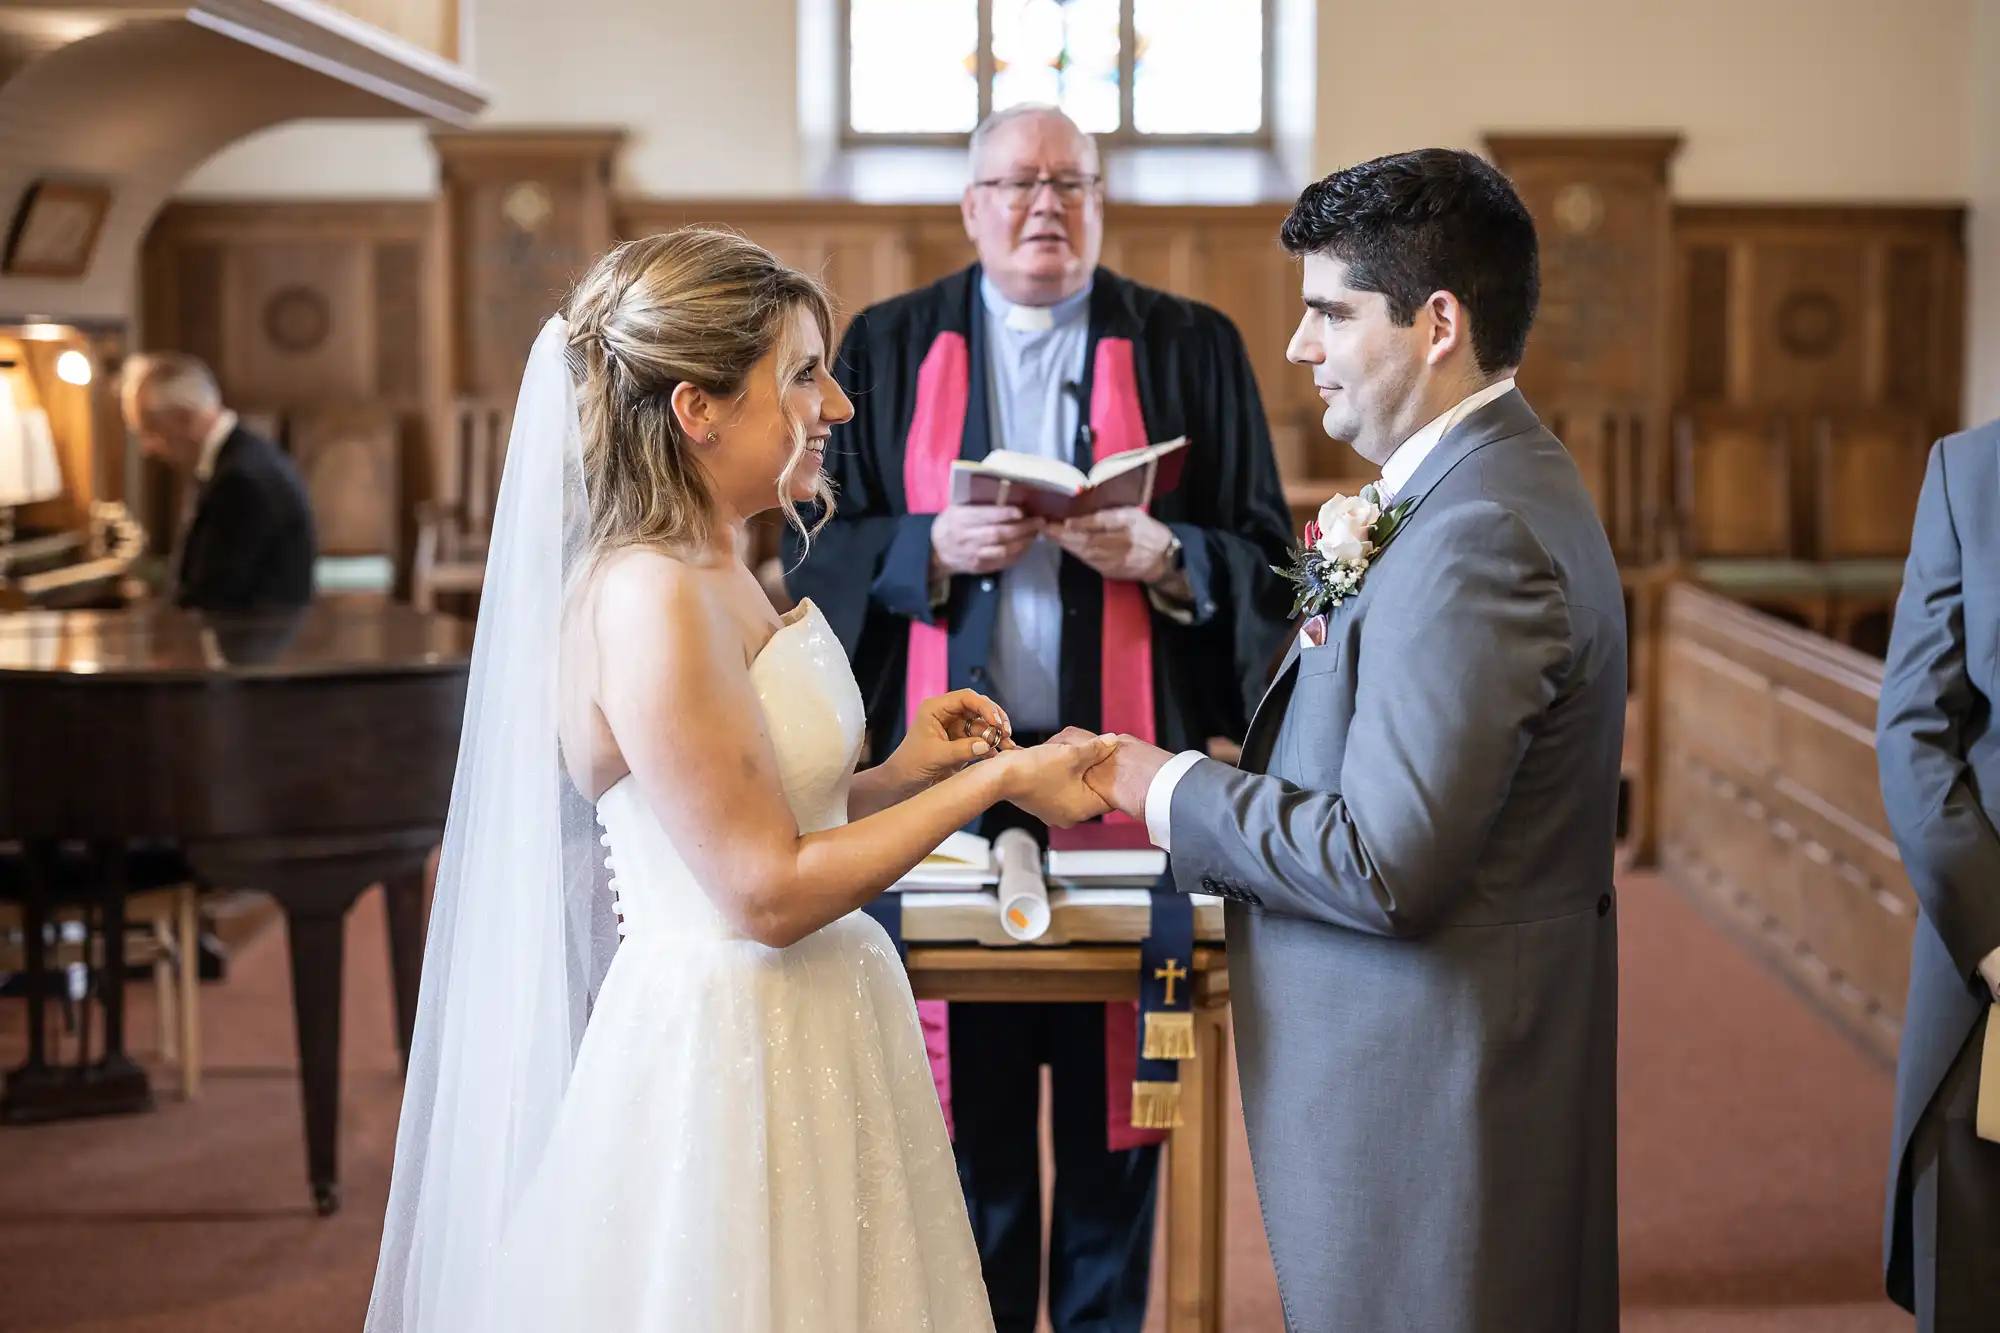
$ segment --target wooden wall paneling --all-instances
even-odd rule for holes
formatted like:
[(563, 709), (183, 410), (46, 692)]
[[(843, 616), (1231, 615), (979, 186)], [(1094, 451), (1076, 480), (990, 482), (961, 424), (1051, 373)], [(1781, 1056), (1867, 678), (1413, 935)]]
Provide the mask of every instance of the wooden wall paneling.
[(1814, 549), (1818, 559), (1901, 558), (1907, 554), (1932, 435), (1925, 418), (1914, 411), (1822, 411), (1811, 421), (1814, 485)]
[[(1683, 205), (1675, 211), (1675, 393), (1682, 416), (1707, 406), (1767, 412), (1778, 422), (1792, 452), (1791, 559), (1811, 562), (1903, 555), (1924, 457), (1921, 444), (1958, 427), (1964, 332), (1963, 209), (1954, 206)], [(1724, 547), (1764, 545), (1761, 537), (1746, 534), (1723, 541)]]
[(230, 247), (223, 264), (221, 363), (213, 366), (230, 402), (243, 408), (280, 410), (291, 403), (334, 400), (361, 401), (377, 388), (376, 323), (370, 308), (374, 300), (371, 247), (358, 239), (348, 239), (248, 241)]
[(515, 395), (532, 341), (547, 318), (558, 310), (574, 283), (615, 238), (612, 169), (625, 132), (608, 130), (476, 130), (433, 133), (449, 234), (452, 327), (450, 383), (453, 393), (486, 398)]
[(1718, 408), (1688, 408), (1677, 414), (1675, 439), (1678, 542), (1680, 553), (1687, 558), (1785, 558), (1794, 550), (1792, 496), (1793, 451), (1784, 420), (1772, 413)]
[(304, 478), (312, 504), (321, 553), (330, 556), (400, 555), (404, 507), (400, 504), (401, 442), (396, 414), (375, 406), (307, 409), (289, 417), (287, 434), (291, 452)]
[(1578, 455), (1617, 555), (1625, 562), (1643, 562), (1655, 558), (1667, 490), (1669, 405), (1671, 210), (1667, 170), (1681, 143), (1678, 135), (1504, 135), (1487, 136), (1493, 159), (1507, 172), (1535, 218), (1540, 239), (1542, 292), (1538, 315), (1519, 377), (1523, 391), (1546, 419), (1562, 419), (1567, 429), (1556, 432)]
[[(343, 451), (312, 460), (311, 487), (324, 541), (365, 546), (368, 553), (400, 553), (410, 549), (409, 504), (432, 495), (437, 469), (430, 465), (438, 403), (445, 382), (438, 209), (431, 201), (270, 203), (216, 201), (170, 205), (156, 222), (145, 247), (143, 347), (187, 350), (212, 365), (228, 402), (251, 419), (273, 422), (294, 446), (317, 433), (300, 436), (295, 424), (324, 413), (377, 415), (388, 422), (384, 456), (361, 468)], [(145, 493), (135, 507), (162, 551), (172, 539), (174, 481), (150, 466)]]
[(1884, 1058), (1893, 1058), (1906, 984), (1916, 904), (1900, 865), (1875, 781), (1873, 726), (1881, 663), (1683, 583), (1667, 593), (1661, 715), (1663, 764), (1660, 809), (1662, 863), (1677, 884), (1711, 904)]

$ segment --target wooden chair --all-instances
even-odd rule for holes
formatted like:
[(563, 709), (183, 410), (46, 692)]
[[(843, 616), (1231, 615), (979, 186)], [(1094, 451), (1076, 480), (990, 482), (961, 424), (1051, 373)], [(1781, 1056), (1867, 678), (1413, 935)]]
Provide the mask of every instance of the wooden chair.
[(450, 443), (457, 498), (454, 502), (429, 502), (418, 507), (418, 530), (412, 573), (412, 604), (422, 611), (435, 611), (438, 597), (447, 594), (476, 595), (483, 584), (485, 559), (511, 425), (511, 404), (497, 400), (466, 397), (456, 404), (446, 437)]
[[(198, 887), (190, 883), (132, 893), (126, 900), (124, 965), (151, 966), (159, 1057), (178, 1068), (183, 1099), (194, 1100), (200, 1092), (202, 1061), (199, 985), (200, 928)], [(22, 921), (19, 905), (0, 901), (0, 971), (21, 972), (25, 967), (25, 947), (20, 937)], [(55, 945), (46, 955), (48, 967), (59, 968), (85, 961), (85, 941), (65, 938), (64, 926), (83, 919), (77, 908), (57, 908), (49, 915), (58, 932)], [(91, 955), (102, 958), (102, 940), (89, 940)]]

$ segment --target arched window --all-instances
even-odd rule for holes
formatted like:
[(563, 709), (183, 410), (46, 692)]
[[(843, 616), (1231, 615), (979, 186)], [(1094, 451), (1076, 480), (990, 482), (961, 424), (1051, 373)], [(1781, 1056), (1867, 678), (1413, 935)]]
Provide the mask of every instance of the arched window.
[(845, 137), (851, 142), (962, 140), (986, 113), (1025, 101), (1060, 104), (1084, 129), (1114, 142), (1269, 142), (1268, 0), (844, 0)]

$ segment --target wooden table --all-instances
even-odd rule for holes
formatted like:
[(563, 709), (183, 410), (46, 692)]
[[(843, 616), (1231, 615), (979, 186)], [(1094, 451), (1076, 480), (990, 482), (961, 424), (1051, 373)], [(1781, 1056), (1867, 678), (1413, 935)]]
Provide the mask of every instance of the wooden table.
[[(1225, 952), (1219, 945), (1198, 945), (1194, 961), (1195, 1059), (1179, 1064), (1183, 1125), (1172, 1132), (1167, 1145), (1165, 1265), (1167, 1333), (1222, 1333), (1223, 1249), (1228, 1111), (1226, 1062), (1229, 984)], [(1138, 999), (1139, 950), (1135, 946), (1074, 944), (1057, 947), (1029, 945), (1011, 947), (912, 945), (907, 958), (911, 983), (918, 999), (989, 1002), (1099, 1002)]]

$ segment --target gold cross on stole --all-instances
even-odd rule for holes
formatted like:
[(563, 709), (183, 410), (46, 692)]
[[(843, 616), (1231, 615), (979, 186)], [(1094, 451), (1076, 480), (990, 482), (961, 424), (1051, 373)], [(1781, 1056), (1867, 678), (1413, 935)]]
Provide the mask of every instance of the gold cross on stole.
[(1170, 1006), (1175, 1003), (1175, 983), (1188, 976), (1186, 969), (1180, 966), (1178, 961), (1170, 958), (1163, 966), (1157, 969), (1154, 974), (1156, 978), (1165, 980), (1165, 988), (1164, 1003)]

